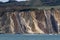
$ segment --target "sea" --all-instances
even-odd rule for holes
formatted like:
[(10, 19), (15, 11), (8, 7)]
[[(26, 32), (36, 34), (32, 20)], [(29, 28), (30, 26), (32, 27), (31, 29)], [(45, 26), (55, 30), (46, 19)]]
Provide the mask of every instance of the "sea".
[(60, 40), (60, 35), (55, 35), (49, 34), (51, 35), (47, 34), (0, 34), (0, 40)]

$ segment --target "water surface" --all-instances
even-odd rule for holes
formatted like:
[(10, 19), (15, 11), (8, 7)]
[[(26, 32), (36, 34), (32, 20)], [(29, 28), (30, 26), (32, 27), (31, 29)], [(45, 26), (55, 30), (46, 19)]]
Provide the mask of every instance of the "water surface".
[(60, 35), (53, 35), (41, 34), (37, 34), (31, 35), (25, 34), (27, 35), (23, 34), (0, 34), (0, 40), (60, 40)]

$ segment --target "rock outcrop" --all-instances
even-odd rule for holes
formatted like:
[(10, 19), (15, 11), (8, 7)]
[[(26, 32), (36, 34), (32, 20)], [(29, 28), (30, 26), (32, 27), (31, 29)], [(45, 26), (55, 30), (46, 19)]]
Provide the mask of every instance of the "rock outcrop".
[[(60, 11), (60, 9), (57, 8), (51, 8), (51, 9), (49, 9), (47, 8), (47, 9), (39, 9), (39, 8), (34, 8), (29, 5), (29, 2), (27, 1), (22, 3), (22, 2), (6, 2), (6, 3), (2, 3), (2, 4), (0, 4), (0, 33), (12, 33), (12, 34), (60, 34), (60, 12), (59, 11)], [(23, 5), (23, 4), (25, 4)], [(26, 2), (27, 2), (27, 3)], [(28, 3), (28, 4), (27, 3)]]
[(23, 9), (25, 10), (16, 11), (18, 10), (12, 11), (2, 12), (0, 15), (0, 33), (18, 33), (23, 34), (21, 33), (25, 34), (23, 33), (27, 34), (25, 33), (30, 34), (30, 33), (33, 34), (37, 34), (35, 33), (40, 34), (47, 34), (51, 33), (52, 34), (59, 33), (60, 31), (59, 32), (60, 28), (59, 30), (60, 26), (60, 22), (59, 17), (60, 19), (59, 13), (60, 13), (58, 9), (53, 9), (55, 10), (51, 9), (44, 9), (46, 10), (42, 9), (38, 10), (39, 9), (30, 10), (32, 9), (27, 10), (29, 9)]

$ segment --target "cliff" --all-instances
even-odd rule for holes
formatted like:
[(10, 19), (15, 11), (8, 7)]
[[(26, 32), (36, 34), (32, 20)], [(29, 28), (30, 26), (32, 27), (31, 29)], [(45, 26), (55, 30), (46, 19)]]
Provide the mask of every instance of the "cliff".
[[(1, 4), (0, 5), (0, 33), (10, 33), (17, 34), (15, 33), (24, 34), (37, 34), (35, 33), (40, 34), (59, 34), (60, 30), (60, 15), (59, 17), (60, 13), (60, 11), (59, 13), (60, 9), (55, 8), (47, 9), (43, 9), (33, 8), (27, 4), (26, 5), (22, 5), (23, 4), (25, 3), (15, 2), (10, 3), (12, 2), (7, 2), (4, 4), (5, 3)], [(20, 5), (18, 4), (22, 4)], [(29, 2), (28, 1), (28, 3), (29, 3)]]
[[(59, 16), (59, 10), (56, 9), (56, 10), (53, 11), (53, 12), (51, 12), (51, 10), (43, 10), (42, 8), (41, 10), (37, 10), (36, 8), (35, 10), (31, 10), (31, 9), (28, 10), (29, 9), (21, 10), (21, 11), (10, 11), (10, 12), (4, 12), (0, 14), (0, 33), (37, 33), (40, 34), (41, 32), (43, 35), (44, 33), (48, 33), (49, 34), (49, 33), (53, 33), (54, 34), (54, 33), (58, 33), (58, 30), (60, 30), (58, 27), (59, 27), (60, 24), (60, 19), (59, 18), (60, 18), (60, 16)], [(54, 13), (52, 14), (52, 13)], [(51, 15), (53, 15), (51, 16)], [(56, 25), (54, 26), (54, 25)], [(57, 14), (58, 13), (58, 14)], [(54, 20), (55, 20), (55, 21)], [(58, 25), (59, 24), (59, 25)]]

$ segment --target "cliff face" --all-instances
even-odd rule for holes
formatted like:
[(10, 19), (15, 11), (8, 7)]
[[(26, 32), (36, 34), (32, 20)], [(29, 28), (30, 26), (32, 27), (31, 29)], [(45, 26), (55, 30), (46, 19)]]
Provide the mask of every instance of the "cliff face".
[(0, 33), (22, 33), (20, 34), (25, 33), (31, 34), (29, 33), (33, 34), (36, 33), (41, 34), (45, 34), (48, 33), (46, 34), (53, 33), (51, 34), (58, 33), (60, 32), (60, 31), (59, 27), (60, 29), (60, 15), (59, 17), (60, 13), (59, 11), (60, 11), (59, 9), (53, 9), (55, 10), (51, 9), (52, 10), (48, 9), (46, 10), (40, 9), (42, 10), (35, 10), (23, 11), (24, 10), (20, 11), (13, 11), (7, 12), (9, 11), (0, 13)]

